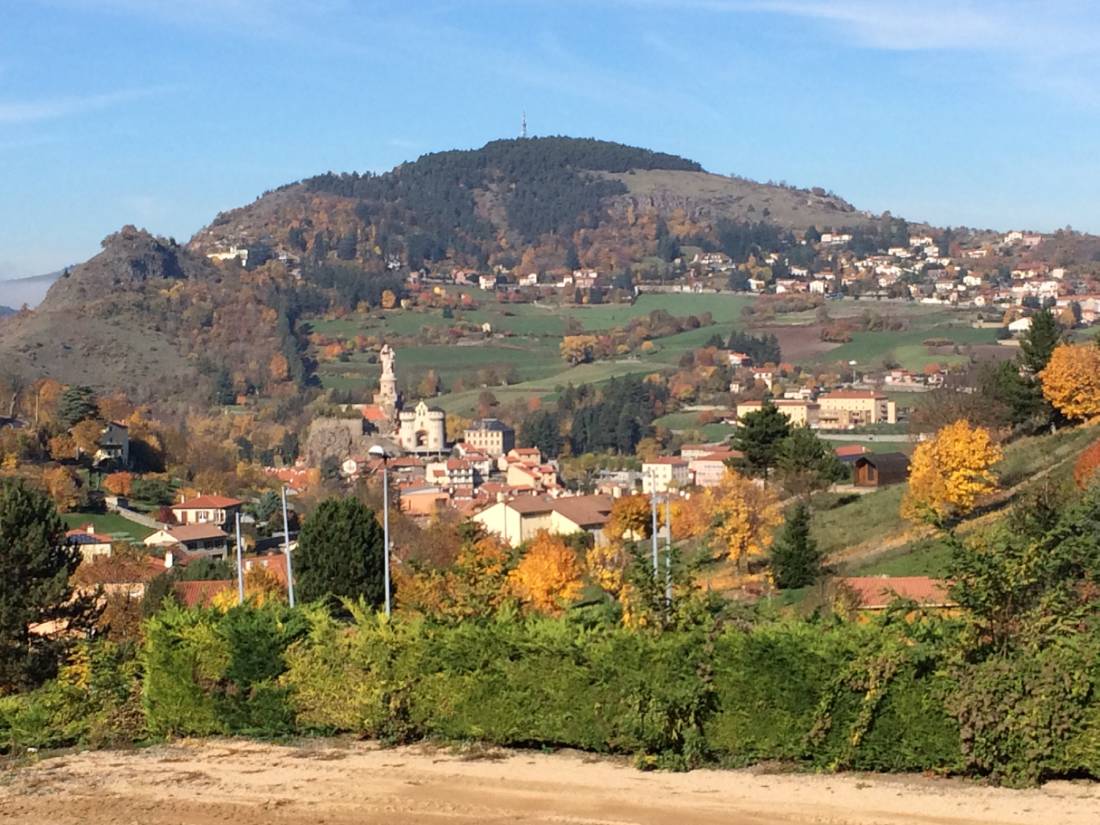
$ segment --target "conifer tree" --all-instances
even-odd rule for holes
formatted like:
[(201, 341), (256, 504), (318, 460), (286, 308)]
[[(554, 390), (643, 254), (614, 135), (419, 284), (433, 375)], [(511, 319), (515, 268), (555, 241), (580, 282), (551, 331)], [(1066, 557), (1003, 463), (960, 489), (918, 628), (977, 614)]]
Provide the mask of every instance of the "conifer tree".
[[(54, 505), (46, 495), (17, 481), (0, 481), (0, 694), (31, 688), (52, 676), (68, 645), (95, 622), (95, 610), (92, 600), (75, 595), (69, 579), (81, 562), (79, 548), (65, 544), (64, 526)], [(30, 628), (55, 623), (65, 631), (50, 634), (32, 633)]]
[(770, 399), (766, 399), (760, 410), (751, 412), (742, 417), (732, 440), (733, 449), (740, 451), (744, 455), (738, 462), (749, 473), (762, 476), (767, 479), (771, 468), (776, 466), (780, 445), (790, 434), (789, 420)]
[(303, 601), (326, 599), (334, 604), (340, 597), (356, 599), (362, 596), (370, 606), (379, 607), (384, 601), (383, 564), (383, 531), (373, 511), (354, 498), (340, 499), (331, 498), (322, 502), (314, 513), (305, 520), (300, 533), (298, 550), (294, 557), (294, 569), (297, 587)]
[(810, 510), (804, 502), (798, 501), (789, 513), (783, 528), (772, 548), (771, 557), (772, 570), (776, 585), (782, 589), (802, 587), (812, 584), (819, 578), (823, 569), (823, 556), (810, 533)]

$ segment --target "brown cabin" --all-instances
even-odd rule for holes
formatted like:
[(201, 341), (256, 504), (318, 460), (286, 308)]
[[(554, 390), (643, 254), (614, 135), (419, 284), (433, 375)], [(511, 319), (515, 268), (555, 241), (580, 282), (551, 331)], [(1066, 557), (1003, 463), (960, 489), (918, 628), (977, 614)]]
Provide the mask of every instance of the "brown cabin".
[(854, 463), (854, 485), (860, 487), (880, 487), (905, 482), (908, 476), (909, 458), (905, 454), (898, 452), (893, 452), (860, 456)]

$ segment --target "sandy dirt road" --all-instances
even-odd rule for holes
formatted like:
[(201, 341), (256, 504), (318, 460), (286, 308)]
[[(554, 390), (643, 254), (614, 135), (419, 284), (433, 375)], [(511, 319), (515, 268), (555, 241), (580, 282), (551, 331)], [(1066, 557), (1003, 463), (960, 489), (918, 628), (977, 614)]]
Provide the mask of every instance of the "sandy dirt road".
[(562, 823), (569, 825), (773, 825), (1096, 825), (1100, 820), (1100, 786), (1086, 783), (1053, 783), (1042, 789), (1021, 791), (987, 788), (959, 781), (904, 777), (769, 774), (756, 771), (697, 771), (684, 774), (642, 773), (623, 763), (577, 755), (484, 750), (472, 755), (420, 746), (384, 750), (367, 743), (320, 741), (289, 747), (234, 740), (178, 743), (139, 751), (76, 753), (51, 758), (0, 774), (0, 822), (34, 825), (197, 825), (363, 824)]

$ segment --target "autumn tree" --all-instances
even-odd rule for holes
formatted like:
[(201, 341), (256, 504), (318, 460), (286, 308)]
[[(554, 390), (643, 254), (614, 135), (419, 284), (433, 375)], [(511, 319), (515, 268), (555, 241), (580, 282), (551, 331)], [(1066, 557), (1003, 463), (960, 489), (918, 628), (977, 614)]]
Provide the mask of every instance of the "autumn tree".
[(1043, 394), (1060, 413), (1070, 420), (1085, 420), (1100, 415), (1100, 348), (1094, 344), (1072, 345), (1066, 344), (1056, 347), (1045, 368), (1039, 373)]
[(1100, 466), (1100, 440), (1094, 442), (1079, 455), (1074, 467), (1074, 480), (1077, 486), (1082, 489), (1086, 488), (1096, 480), (1096, 473)]
[(906, 519), (938, 523), (965, 515), (973, 509), (979, 498), (996, 490), (997, 480), (991, 469), (1003, 456), (1002, 450), (995, 442), (988, 429), (971, 426), (966, 420), (960, 420), (941, 429), (933, 438), (918, 445), (911, 458), (909, 485), (901, 505), (901, 513)]
[[(637, 494), (620, 497), (614, 501), (603, 533), (615, 541), (633, 541), (651, 538), (652, 532), (652, 513), (650, 500), (646, 495)], [(663, 514), (658, 512), (658, 526), (663, 525)]]
[(767, 481), (770, 469), (776, 465), (781, 444), (790, 434), (790, 421), (770, 399), (766, 399), (760, 410), (750, 412), (741, 417), (732, 440), (733, 449), (741, 452), (742, 456), (737, 462), (740, 467), (752, 475), (760, 475)]
[(598, 340), (594, 335), (568, 335), (563, 338), (560, 347), (561, 358), (572, 366), (592, 361)]
[(582, 567), (575, 552), (559, 537), (542, 530), (536, 535), (519, 563), (509, 576), (512, 591), (520, 601), (534, 611), (559, 616), (580, 594), (582, 587)]
[(68, 512), (77, 508), (81, 499), (80, 490), (77, 478), (69, 469), (61, 466), (53, 466), (43, 471), (42, 482), (48, 495), (58, 509), (63, 512)]
[(70, 431), (74, 444), (81, 455), (91, 458), (99, 451), (99, 442), (103, 427), (99, 421), (90, 418), (81, 421), (72, 427)]
[(468, 537), (463, 543), (453, 564), (443, 569), (428, 567), (406, 569), (399, 568), (399, 605), (403, 609), (447, 619), (459, 620), (488, 617), (496, 613), (511, 596), (509, 574), (513, 566), (513, 554), (512, 549), (494, 536), (479, 535)]
[[(70, 579), (82, 560), (79, 548), (65, 544), (65, 529), (55, 507), (47, 497), (18, 481), (2, 480), (0, 484), (0, 694), (31, 688), (53, 675), (68, 645), (94, 622), (95, 614), (91, 601), (75, 594)], [(51, 624), (59, 626), (64, 631), (49, 633), (33, 632), (32, 628)]]
[(625, 573), (629, 559), (627, 551), (620, 542), (607, 542), (590, 548), (587, 552), (585, 559), (585, 568), (591, 580), (613, 598), (618, 598), (622, 593), (625, 583)]
[(432, 398), (439, 394), (442, 388), (442, 384), (435, 370), (430, 368), (425, 374), (418, 386), (418, 393), (421, 398)]
[(774, 491), (733, 470), (728, 470), (719, 485), (707, 491), (712, 536), (722, 545), (725, 554), (740, 570), (744, 570), (749, 560), (764, 554), (772, 544), (774, 528), (783, 522), (778, 498)]
[(109, 492), (117, 496), (127, 496), (131, 495), (133, 483), (133, 474), (125, 471), (112, 473), (106, 476), (103, 482), (103, 487)]

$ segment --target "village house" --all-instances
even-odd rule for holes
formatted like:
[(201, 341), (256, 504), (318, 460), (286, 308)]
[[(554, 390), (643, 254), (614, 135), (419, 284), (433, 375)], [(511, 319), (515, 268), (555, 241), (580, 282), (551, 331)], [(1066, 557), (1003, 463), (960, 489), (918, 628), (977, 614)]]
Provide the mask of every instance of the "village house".
[[(788, 399), (784, 398), (771, 401), (790, 421), (793, 426), (817, 427), (819, 422), (820, 407), (818, 403), (803, 399)], [(737, 421), (741, 421), (747, 414), (760, 411), (763, 406), (763, 401), (747, 401), (738, 404), (736, 410)]]
[(236, 514), (240, 512), (243, 502), (232, 498), (216, 495), (202, 495), (195, 498), (183, 501), (170, 507), (176, 522), (181, 525), (201, 525), (212, 524), (226, 531), (233, 525)]
[(96, 557), (111, 556), (113, 540), (110, 536), (95, 533), (94, 525), (88, 524), (80, 528), (67, 531), (65, 543), (69, 545), (79, 547), (84, 561), (90, 561)]
[(496, 418), (484, 418), (473, 422), (464, 432), (464, 442), (470, 447), (494, 458), (506, 454), (515, 447), (515, 429)]
[(896, 424), (896, 403), (883, 394), (875, 391), (853, 390), (838, 390), (818, 397), (820, 427), (826, 428), (846, 429), (852, 427), (883, 423)]
[(680, 489), (689, 485), (691, 481), (689, 461), (681, 456), (663, 456), (644, 462), (642, 466), (642, 493), (651, 494), (655, 492), (659, 494), (667, 493), (672, 489)]
[(400, 507), (401, 511), (413, 517), (424, 517), (433, 515), (448, 506), (451, 502), (451, 496), (449, 492), (435, 485), (420, 485), (402, 489), (400, 495)]
[(837, 580), (839, 591), (849, 597), (858, 611), (875, 613), (884, 611), (898, 599), (913, 601), (923, 608), (940, 611), (953, 609), (956, 605), (949, 596), (947, 583), (941, 580), (920, 576), (899, 577), (879, 576), (844, 577)]
[(693, 482), (697, 487), (710, 488), (718, 486), (729, 469), (729, 462), (742, 457), (742, 453), (734, 450), (722, 449), (692, 459), (689, 463), (689, 472)]
[(111, 462), (121, 467), (128, 467), (130, 463), (130, 440), (128, 427), (121, 423), (112, 421), (107, 424), (101, 432), (97, 446), (97, 450), (93, 458), (96, 464)]
[(144, 546), (163, 549), (172, 555), (171, 560), (166, 554), (166, 566), (173, 566), (169, 561), (175, 562), (193, 556), (206, 556), (217, 559), (225, 559), (228, 554), (228, 535), (216, 525), (207, 523), (165, 527), (153, 533), (144, 540)]
[(506, 501), (498, 501), (474, 514), (471, 519), (483, 526), (487, 532), (497, 536), (513, 548), (532, 539), (542, 530), (554, 535), (571, 535), (577, 533), (586, 533), (592, 536), (598, 546), (607, 543), (603, 530), (610, 515), (613, 499), (609, 496), (589, 495), (565, 497), (522, 496)]

